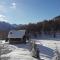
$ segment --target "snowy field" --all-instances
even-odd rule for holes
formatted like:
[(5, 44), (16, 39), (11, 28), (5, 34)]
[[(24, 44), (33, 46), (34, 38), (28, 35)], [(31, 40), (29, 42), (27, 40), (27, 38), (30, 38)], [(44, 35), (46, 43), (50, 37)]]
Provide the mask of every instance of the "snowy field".
[[(11, 45), (7, 43), (2, 42), (2, 44), (0, 41), (0, 46), (3, 45), (4, 45), (5, 49), (7, 49), (9, 52), (6, 53), (1, 55), (1, 59), (2, 58), (1, 60), (36, 60), (38, 59), (32, 57), (30, 52), (29, 49), (29, 47), (30, 49), (29, 44), (25, 44), (27, 45), (23, 44)], [(57, 48), (59, 52), (60, 50), (60, 41), (56, 39), (55, 40), (53, 39), (47, 40), (49, 39), (43, 39), (45, 40), (41, 39), (31, 39), (37, 42), (36, 43), (40, 51), (40, 57), (45, 60), (55, 60), (56, 56), (55, 58), (55, 51)], [(4, 52), (5, 52), (5, 51), (4, 50)]]
[[(30, 52), (29, 49), (29, 45), (27, 44), (19, 44), (11, 45), (7, 43), (2, 44), (1, 42), (0, 45), (0, 46), (3, 45), (1, 46), (5, 45), (3, 46), (7, 48), (4, 49), (8, 49), (12, 50), (10, 52), (4, 51), (3, 52), (8, 52), (6, 54), (2, 54), (1, 56), (1, 60), (37, 60), (37, 59), (32, 57)], [(0, 51), (2, 52), (2, 50)], [(9, 51), (10, 50), (8, 50), (8, 51)]]
[(55, 60), (56, 56), (55, 58), (55, 54), (56, 48), (60, 53), (60, 41), (48, 40), (37, 40), (36, 43), (36, 45), (37, 43), (40, 51), (40, 55), (42, 59), (47, 60)]

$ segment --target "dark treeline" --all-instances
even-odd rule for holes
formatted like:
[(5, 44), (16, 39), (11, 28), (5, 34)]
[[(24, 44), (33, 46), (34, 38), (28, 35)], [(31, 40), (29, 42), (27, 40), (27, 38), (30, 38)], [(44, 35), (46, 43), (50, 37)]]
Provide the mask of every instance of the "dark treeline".
[(16, 28), (19, 29), (25, 29), (30, 32), (33, 33), (37, 33), (41, 34), (43, 31), (46, 35), (46, 33), (51, 33), (60, 32), (60, 16), (58, 16), (50, 20), (44, 20), (43, 22), (39, 22), (35, 24), (33, 23), (29, 23), (28, 25), (24, 25), (20, 27)]

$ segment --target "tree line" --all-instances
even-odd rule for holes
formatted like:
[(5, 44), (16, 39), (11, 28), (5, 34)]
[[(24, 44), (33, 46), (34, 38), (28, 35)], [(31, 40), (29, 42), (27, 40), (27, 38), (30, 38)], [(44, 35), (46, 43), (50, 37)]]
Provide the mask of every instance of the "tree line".
[(46, 34), (51, 34), (51, 33), (55, 34), (56, 32), (60, 32), (60, 16), (56, 16), (58, 17), (54, 17), (54, 18), (49, 20), (45, 20), (41, 22), (34, 23), (30, 23), (27, 25), (18, 26), (17, 29), (25, 29), (29, 32), (34, 34), (38, 33), (39, 34), (43, 33)]

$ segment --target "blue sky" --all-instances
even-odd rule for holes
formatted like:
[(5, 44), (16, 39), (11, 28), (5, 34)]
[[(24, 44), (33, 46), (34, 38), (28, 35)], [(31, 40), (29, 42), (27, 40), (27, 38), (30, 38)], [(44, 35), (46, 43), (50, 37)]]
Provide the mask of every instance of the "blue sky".
[(42, 21), (47, 19), (51, 19), (56, 16), (60, 15), (60, 0), (0, 0), (0, 21), (3, 21), (8, 22), (12, 24), (23, 24), (34, 23)]

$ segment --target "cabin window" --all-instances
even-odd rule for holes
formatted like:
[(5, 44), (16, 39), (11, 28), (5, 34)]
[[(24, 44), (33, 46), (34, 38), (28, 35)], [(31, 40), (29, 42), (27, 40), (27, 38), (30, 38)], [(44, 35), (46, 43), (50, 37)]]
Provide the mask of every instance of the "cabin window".
[(9, 33), (12, 34), (12, 32)]

